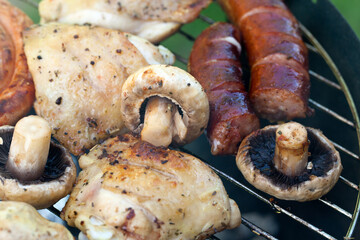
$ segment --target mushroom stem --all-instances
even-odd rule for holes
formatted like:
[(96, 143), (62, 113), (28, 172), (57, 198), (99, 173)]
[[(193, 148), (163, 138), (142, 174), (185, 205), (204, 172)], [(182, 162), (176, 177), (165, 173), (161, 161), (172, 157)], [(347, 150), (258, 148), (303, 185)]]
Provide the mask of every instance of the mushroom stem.
[(148, 102), (146, 107), (144, 120), (144, 124), (143, 128), (141, 132), (141, 139), (150, 143), (156, 146), (161, 146), (166, 147), (170, 145), (172, 141), (173, 137), (177, 136), (180, 138), (186, 135), (186, 128), (181, 116), (178, 112), (177, 107), (174, 103), (169, 100), (165, 98), (157, 97), (152, 97)]
[(277, 128), (276, 133), (276, 142), (274, 160), (275, 167), (281, 172), (288, 176), (292, 177), (297, 176), (306, 168), (308, 160), (308, 149), (309, 143), (307, 137), (307, 131), (304, 126), (298, 123), (294, 122), (290, 122), (281, 125)]
[(51, 130), (49, 125), (46, 120), (38, 116), (29, 116), (21, 119), (15, 126), (12, 140), (9, 152), (9, 158), (7, 162), (6, 167), (18, 180), (29, 181), (39, 179), (43, 172), (47, 161), (50, 146)]

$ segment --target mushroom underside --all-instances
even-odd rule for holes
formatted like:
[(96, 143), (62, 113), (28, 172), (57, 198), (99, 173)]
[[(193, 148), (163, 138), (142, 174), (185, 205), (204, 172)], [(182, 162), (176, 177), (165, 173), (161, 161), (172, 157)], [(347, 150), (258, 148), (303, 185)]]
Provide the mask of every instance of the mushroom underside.
[(249, 150), (249, 158), (254, 167), (273, 184), (284, 190), (288, 189), (289, 186), (294, 187), (300, 186), (303, 183), (310, 180), (315, 177), (326, 177), (328, 173), (333, 167), (337, 159), (331, 148), (322, 141), (314, 140), (318, 138), (312, 130), (307, 129), (308, 137), (310, 141), (309, 150), (308, 167), (304, 169), (302, 173), (298, 176), (290, 177), (277, 170), (273, 162), (275, 146), (276, 127), (265, 131), (261, 130), (249, 139), (251, 147)]
[[(49, 182), (57, 179), (64, 174), (66, 168), (71, 166), (69, 159), (65, 158), (64, 153), (57, 145), (52, 142), (51, 141), (48, 159), (43, 173), (39, 179), (34, 181), (18, 181), (23, 185), (39, 184)], [(6, 168), (6, 164), (8, 157), (13, 134), (13, 130), (9, 130), (9, 131), (1, 133), (1, 138), (3, 139), (3, 143), (0, 147), (0, 177), (6, 179), (12, 179), (14, 178), (10, 172)]]
[(165, 95), (161, 94), (153, 94), (146, 96), (146, 97), (141, 104), (141, 106), (139, 109), (139, 113), (140, 117), (138, 125), (137, 125), (133, 131), (135, 133), (140, 133), (143, 127), (145, 115), (147, 104), (151, 98), (155, 98), (157, 97), (166, 99), (172, 102), (176, 107), (176, 109), (182, 117), (184, 117), (184, 113), (186, 114), (185, 110), (183, 109), (177, 101)]
[(50, 144), (49, 156), (43, 173), (39, 179), (30, 181), (22, 181), (13, 177), (12, 173), (7, 170), (6, 164), (8, 160), (9, 151), (14, 130), (14, 127), (10, 126), (4, 126), (0, 128), (0, 134), (2, 142), (0, 146), (0, 200), (13, 201), (19, 201), (28, 203), (38, 209), (46, 208), (52, 205), (70, 193), (76, 177), (76, 167), (69, 152), (59, 144), (52, 142)]

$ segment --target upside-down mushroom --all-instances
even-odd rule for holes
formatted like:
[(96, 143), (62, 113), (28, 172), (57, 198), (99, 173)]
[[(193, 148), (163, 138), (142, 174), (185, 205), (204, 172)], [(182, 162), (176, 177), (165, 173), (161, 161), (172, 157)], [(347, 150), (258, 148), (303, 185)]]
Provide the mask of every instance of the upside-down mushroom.
[(2, 201), (0, 204), (0, 220), (1, 224), (0, 231), (0, 239), (7, 240), (19, 240), (23, 239), (30, 240), (73, 240), (74, 238), (70, 232), (63, 225), (49, 221), (41, 216), (32, 206), (26, 203), (20, 202), (6, 201)]
[[(166, 147), (171, 143), (179, 145), (183, 145), (192, 141), (202, 134), (207, 125), (209, 116), (209, 103), (206, 94), (198, 81), (188, 73), (179, 68), (166, 65), (150, 65), (139, 70), (129, 77), (125, 82), (122, 89), (122, 100), (121, 109), (125, 124), (130, 130), (136, 133), (141, 133), (142, 140), (149, 142), (156, 146), (162, 146)], [(145, 115), (142, 123), (141, 109), (146, 103)]]
[(50, 141), (51, 135), (51, 131), (48, 123), (40, 117), (36, 116), (29, 116), (20, 120), (15, 127), (5, 126), (0, 128), (0, 137), (1, 141), (0, 150), (0, 187), (0, 200), (20, 201), (28, 203), (39, 209), (49, 207), (69, 193), (76, 178), (76, 168), (68, 151), (60, 145)]
[(280, 199), (303, 201), (308, 201), (317, 199), (330, 191), (337, 181), (341, 173), (342, 167), (339, 153), (335, 149), (332, 143), (325, 137), (321, 131), (309, 127), (305, 127), (298, 123), (291, 122), (281, 125), (273, 126), (269, 126), (255, 132), (246, 137), (240, 146), (236, 159), (237, 165), (246, 179), (257, 188), (267, 193)]

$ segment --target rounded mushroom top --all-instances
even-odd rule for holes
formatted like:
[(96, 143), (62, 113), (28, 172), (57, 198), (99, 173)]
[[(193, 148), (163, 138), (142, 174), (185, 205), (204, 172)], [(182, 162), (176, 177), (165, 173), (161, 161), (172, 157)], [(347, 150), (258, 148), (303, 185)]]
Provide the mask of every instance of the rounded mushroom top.
[(122, 99), (121, 110), (127, 128), (136, 133), (140, 133), (143, 127), (141, 111), (148, 98), (156, 96), (168, 99), (176, 105), (186, 128), (186, 131), (183, 137), (174, 138), (172, 141), (179, 145), (183, 145), (192, 141), (202, 134), (207, 125), (209, 117), (209, 103), (206, 95), (200, 84), (195, 78), (185, 71), (179, 68), (167, 65), (150, 65), (139, 70), (130, 76), (125, 82), (122, 88)]
[(2, 143), (0, 146), (0, 183), (0, 200), (20, 201), (29, 203), (38, 209), (46, 208), (52, 205), (62, 198), (69, 194), (75, 181), (76, 175), (76, 167), (69, 152), (62, 146), (52, 141), (51, 140), (49, 152), (44, 170), (40, 177), (36, 180), (26, 181), (16, 179), (6, 166), (9, 159), (9, 152), (15, 127), (9, 126), (0, 127), (0, 136)]
[[(269, 126), (254, 132), (245, 138), (241, 144), (236, 159), (237, 165), (246, 179), (257, 188), (280, 199), (290, 200), (305, 201), (313, 200), (319, 198), (331, 190), (339, 178), (342, 168), (340, 156), (330, 141), (325, 137), (321, 131), (312, 128), (306, 127), (306, 133), (310, 143), (308, 146), (307, 162), (304, 169), (302, 169), (298, 175), (292, 176), (281, 171), (275, 164), (276, 142), (277, 144), (276, 136), (279, 132), (278, 125), (273, 126)], [(283, 153), (282, 149), (278, 150), (286, 159), (288, 152)]]

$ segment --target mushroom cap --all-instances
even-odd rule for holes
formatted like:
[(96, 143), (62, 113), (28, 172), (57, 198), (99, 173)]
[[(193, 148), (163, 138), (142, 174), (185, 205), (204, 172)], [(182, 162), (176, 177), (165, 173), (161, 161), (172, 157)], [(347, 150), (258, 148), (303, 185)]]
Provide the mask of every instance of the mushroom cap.
[(10, 172), (5, 169), (14, 128), (11, 126), (4, 126), (0, 128), (0, 138), (4, 141), (0, 146), (0, 199), (3, 200), (19, 201), (28, 203), (38, 209), (46, 208), (52, 205), (62, 198), (69, 194), (76, 179), (76, 167), (69, 152), (62, 146), (51, 141), (49, 155), (44, 172), (40, 179), (35, 181), (20, 181), (12, 177)]
[(70, 240), (74, 238), (70, 232), (63, 225), (49, 221), (41, 216), (32, 206), (26, 203), (20, 202), (4, 201), (0, 203), (0, 220), (1, 224), (0, 233), (0, 239), (15, 240), (19, 239), (36, 240), (52, 239), (53, 240)]
[(240, 145), (236, 158), (237, 165), (247, 181), (258, 189), (278, 198), (286, 200), (307, 201), (318, 199), (330, 191), (337, 181), (342, 170), (340, 155), (331, 142), (325, 137), (321, 131), (307, 127), (306, 128), (310, 142), (308, 164), (300, 176), (292, 177), (286, 176), (275, 168), (273, 161), (275, 146), (275, 140), (276, 130), (280, 125), (273, 125), (256, 131), (246, 137)]
[(155, 96), (163, 97), (170, 100), (180, 108), (187, 131), (184, 139), (175, 138), (172, 142), (179, 145), (183, 145), (192, 141), (202, 134), (208, 123), (209, 115), (209, 103), (206, 94), (198, 81), (191, 75), (185, 71), (179, 68), (167, 65), (150, 65), (139, 70), (130, 76), (125, 82), (122, 88), (122, 98), (121, 111), (127, 128), (136, 133), (140, 133), (143, 126), (140, 113), (142, 106), (146, 99)]

